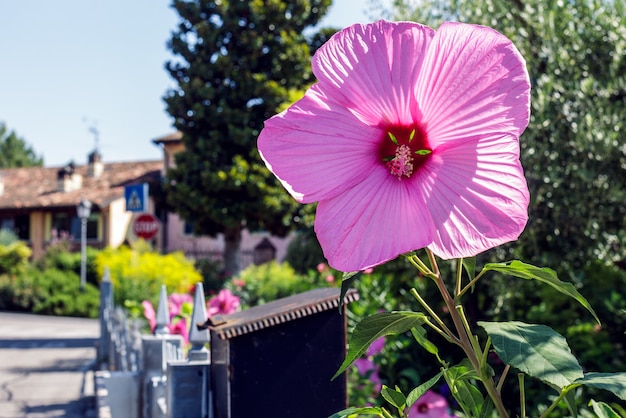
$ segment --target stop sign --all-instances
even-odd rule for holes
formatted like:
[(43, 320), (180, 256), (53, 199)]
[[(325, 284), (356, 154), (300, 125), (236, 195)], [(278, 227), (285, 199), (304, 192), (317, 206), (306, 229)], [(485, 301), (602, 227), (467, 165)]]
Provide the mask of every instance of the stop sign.
[(143, 213), (136, 217), (133, 223), (133, 232), (137, 237), (142, 238), (146, 240), (150, 240), (155, 237), (159, 230), (159, 222), (157, 218), (151, 214), (147, 213)]

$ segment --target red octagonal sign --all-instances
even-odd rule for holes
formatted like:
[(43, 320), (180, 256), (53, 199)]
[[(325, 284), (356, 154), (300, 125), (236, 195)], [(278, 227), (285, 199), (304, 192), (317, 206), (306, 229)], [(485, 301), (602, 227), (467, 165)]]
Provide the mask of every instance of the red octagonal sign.
[(157, 218), (151, 214), (147, 213), (143, 213), (136, 217), (133, 223), (133, 232), (137, 237), (142, 238), (146, 240), (150, 240), (155, 237), (159, 230), (159, 222)]

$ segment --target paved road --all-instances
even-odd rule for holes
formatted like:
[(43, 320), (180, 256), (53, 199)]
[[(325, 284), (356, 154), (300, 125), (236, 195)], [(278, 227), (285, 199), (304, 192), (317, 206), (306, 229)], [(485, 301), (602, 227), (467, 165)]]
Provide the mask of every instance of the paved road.
[(54, 317), (0, 312), (0, 418), (50, 418), (54, 417), (83, 418), (95, 417), (93, 391), (93, 370), (95, 365), (96, 351), (95, 344), (100, 332), (97, 320), (78, 318)]

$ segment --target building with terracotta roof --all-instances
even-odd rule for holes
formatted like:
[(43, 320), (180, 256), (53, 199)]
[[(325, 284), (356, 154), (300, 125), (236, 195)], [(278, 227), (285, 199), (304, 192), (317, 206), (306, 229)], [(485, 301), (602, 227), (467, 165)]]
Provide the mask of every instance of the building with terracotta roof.
[[(70, 163), (62, 167), (40, 167), (10, 168), (0, 170), (0, 228), (13, 230), (20, 239), (25, 241), (32, 247), (34, 259), (44, 254), (47, 246), (56, 239), (65, 237), (76, 243), (80, 240), (80, 220), (77, 215), (76, 207), (82, 199), (88, 199), (92, 204), (91, 214), (87, 223), (87, 244), (94, 247), (118, 246), (126, 240), (129, 225), (132, 218), (132, 212), (127, 212), (125, 205), (125, 186), (160, 181), (164, 167), (163, 160), (150, 161), (102, 163), (100, 154), (95, 151), (88, 156), (88, 163), (81, 165)], [(154, 204), (150, 202), (149, 207), (154, 213)]]
[[(126, 211), (125, 186), (149, 183), (150, 195), (147, 211), (157, 217), (161, 223), (160, 230), (153, 243), (156, 249), (163, 252), (183, 251), (190, 258), (210, 258), (220, 261), (224, 248), (223, 237), (200, 237), (193, 235), (191, 225), (174, 214), (161, 209), (153, 195), (160, 186), (167, 169), (175, 165), (174, 155), (184, 149), (181, 132), (175, 132), (151, 141), (163, 150), (163, 159), (154, 161), (114, 162), (103, 162), (100, 154), (96, 150), (88, 156), (87, 163), (82, 165), (71, 162), (61, 167), (35, 167), (0, 169), (0, 229), (11, 229), (22, 240), (28, 243), (32, 249), (34, 258), (41, 257), (49, 245), (59, 238), (69, 238), (75, 249), (79, 248), (81, 223), (77, 215), (77, 206), (84, 198), (92, 203), (91, 214), (87, 223), (87, 245), (98, 248), (117, 247), (127, 241), (135, 239), (131, 226), (137, 213)], [(290, 238), (277, 238), (265, 231), (250, 232), (244, 229), (242, 237), (242, 268), (253, 263), (258, 264), (273, 258), (283, 259)]]

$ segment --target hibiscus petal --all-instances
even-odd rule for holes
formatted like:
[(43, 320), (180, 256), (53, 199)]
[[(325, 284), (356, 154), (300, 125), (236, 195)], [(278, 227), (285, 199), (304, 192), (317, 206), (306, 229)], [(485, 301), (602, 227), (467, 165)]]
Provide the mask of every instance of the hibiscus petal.
[(527, 185), (519, 159), (519, 144), (516, 137), (509, 135), (482, 138), (478, 140), (457, 141), (444, 147), (440, 147), (431, 159), (427, 168), (435, 179), (429, 205), (436, 231), (433, 241), (427, 246), (436, 254), (445, 259), (473, 256), (486, 250), (518, 238), (527, 223), (529, 196)]
[(360, 122), (341, 104), (337, 103), (326, 97), (320, 92), (317, 85), (309, 89), (303, 98), (284, 112), (268, 120), (258, 139), (258, 146), (261, 156), (269, 168), (281, 181), (294, 198), (303, 203), (308, 203), (331, 198), (360, 182), (366, 177), (376, 163), (376, 141), (382, 134), (379, 128), (366, 126)]
[(417, 187), (419, 179), (400, 180), (390, 175), (385, 167), (378, 167), (365, 182), (361, 183), (330, 200), (321, 201), (316, 211), (315, 230), (330, 266), (341, 271), (353, 271), (362, 270), (395, 258), (401, 254), (427, 246), (432, 240), (432, 220), (427, 209), (424, 187)]
[(356, 24), (339, 32), (328, 42), (316, 52), (312, 62), (313, 71), (324, 91), (356, 114), (362, 122), (371, 125), (379, 125), (380, 123), (406, 125), (412, 124), (415, 108), (414, 86), (422, 66), (423, 60), (434, 33), (431, 28), (412, 22), (390, 22), (382, 20), (368, 25)]
[(524, 59), (509, 39), (492, 29), (480, 26), (449, 22), (441, 25), (438, 29), (427, 53), (417, 87), (417, 95), (423, 114), (423, 122), (426, 126), (431, 146), (435, 147), (439, 144), (456, 137), (507, 133), (519, 137), (528, 124), (530, 111), (530, 83)]

